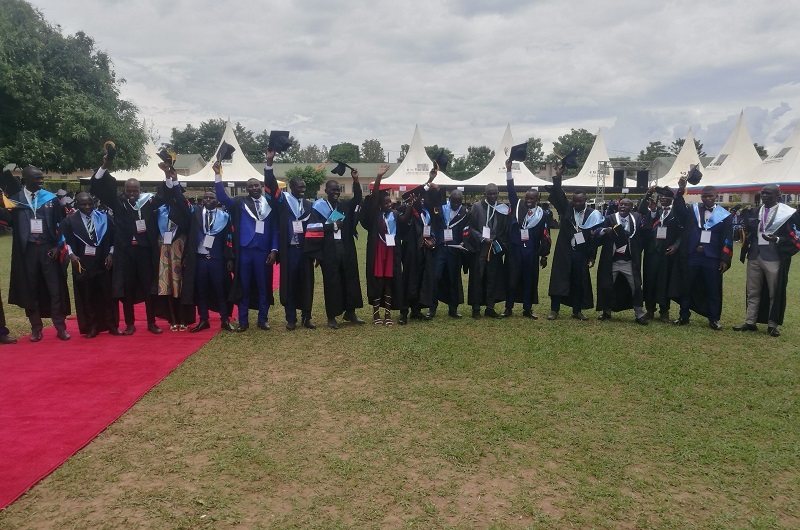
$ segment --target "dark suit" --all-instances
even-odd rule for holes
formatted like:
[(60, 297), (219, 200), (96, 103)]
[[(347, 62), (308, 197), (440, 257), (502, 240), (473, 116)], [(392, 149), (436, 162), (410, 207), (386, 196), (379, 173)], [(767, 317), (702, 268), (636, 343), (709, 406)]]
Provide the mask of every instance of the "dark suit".
[[(444, 190), (430, 189), (427, 201), (433, 210), (431, 223), (433, 234), (436, 240), (434, 263), (434, 282), (435, 294), (431, 310), (435, 312), (438, 300), (448, 304), (449, 311), (452, 315), (457, 312), (458, 305), (464, 302), (463, 285), (461, 271), (463, 266), (468, 263), (469, 255), (465, 249), (456, 247), (463, 243), (463, 232), (469, 220), (467, 207), (463, 205), (455, 212), (450, 208)], [(452, 230), (452, 241), (445, 241), (445, 229)]]

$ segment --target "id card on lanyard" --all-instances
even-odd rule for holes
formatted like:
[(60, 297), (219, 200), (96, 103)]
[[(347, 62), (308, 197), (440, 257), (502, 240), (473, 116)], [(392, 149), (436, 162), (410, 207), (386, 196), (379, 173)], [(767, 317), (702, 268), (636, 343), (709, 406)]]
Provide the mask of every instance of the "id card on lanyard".
[(292, 220), (292, 225), (293, 233), (296, 234), (303, 234), (304, 232), (303, 225), (302, 221), (298, 220), (294, 220), (293, 222)]
[(423, 227), (423, 237), (425, 237), (427, 238), (431, 236), (431, 229), (430, 225), (428, 225)]
[(491, 234), (490, 229), (488, 226), (484, 226), (482, 230), (482, 238), (485, 239), (489, 239), (491, 238)]
[(42, 234), (43, 232), (43, 221), (40, 219), (31, 219), (31, 233), (34, 234)]
[(585, 243), (585, 239), (584, 235), (582, 231), (577, 231), (574, 236), (576, 245)]
[(255, 225), (255, 233), (258, 234), (264, 234), (265, 229), (265, 225), (263, 220), (256, 220)]
[(86, 245), (84, 251), (84, 255), (87, 256), (95, 256), (96, 254), (96, 247), (90, 245)]
[(135, 221), (135, 224), (137, 233), (143, 233), (147, 231), (146, 220), (142, 219), (139, 219)]
[(386, 242), (387, 247), (394, 247), (395, 245), (395, 235), (393, 234), (387, 234), (389, 233), (385, 234)]
[(521, 241), (528, 241), (529, 239), (529, 230), (525, 228), (520, 228), (520, 233)]
[(212, 248), (215, 240), (215, 236), (214, 235), (206, 234), (203, 241), (203, 247), (208, 248)]
[(701, 233), (700, 239), (700, 243), (707, 244), (711, 243), (711, 233), (713, 233), (709, 230), (702, 230)]
[(445, 228), (447, 229), (444, 229), (444, 241), (447, 242), (452, 242), (453, 240), (453, 230), (449, 228)]
[(665, 226), (659, 226), (658, 228), (657, 226), (657, 231), (656, 238), (659, 239), (666, 239), (667, 237), (667, 227)]

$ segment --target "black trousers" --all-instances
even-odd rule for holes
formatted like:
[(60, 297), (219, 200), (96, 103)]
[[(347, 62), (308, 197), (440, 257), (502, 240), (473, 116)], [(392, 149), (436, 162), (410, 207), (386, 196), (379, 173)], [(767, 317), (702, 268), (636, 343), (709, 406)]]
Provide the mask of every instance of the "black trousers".
[(125, 273), (123, 306), (124, 318), (126, 326), (131, 326), (135, 324), (134, 307), (134, 302), (140, 295), (144, 296), (147, 324), (155, 324), (155, 317), (151, 289), (153, 277), (155, 273), (153, 269), (152, 253), (156, 250), (146, 246), (136, 245), (131, 245), (115, 255), (115, 259), (123, 258), (124, 262), (123, 266)]
[[(43, 288), (47, 290), (51, 309), (51, 315), (54, 326), (58, 331), (66, 330), (65, 320), (66, 316), (62, 310), (63, 302), (62, 298), (63, 286), (61, 285), (62, 277), (59, 260), (52, 260), (48, 255), (48, 251), (53, 246), (46, 244), (35, 244), (29, 241), (24, 255), (24, 259), (29, 288), (34, 291), (29, 295), (38, 305), (39, 295), (38, 290)], [(40, 309), (36, 308), (25, 310), (33, 331), (42, 331), (43, 325)]]

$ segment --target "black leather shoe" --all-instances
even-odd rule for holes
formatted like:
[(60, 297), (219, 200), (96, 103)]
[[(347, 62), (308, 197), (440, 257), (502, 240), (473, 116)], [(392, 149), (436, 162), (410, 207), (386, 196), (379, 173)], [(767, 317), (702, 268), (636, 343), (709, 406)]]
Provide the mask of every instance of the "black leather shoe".
[(287, 322), (286, 325), (286, 329), (290, 331), (292, 331), (296, 329), (296, 321), (291, 321), (293, 322)]
[(41, 341), (43, 337), (42, 334), (42, 330), (32, 330), (30, 338), (31, 343), (32, 342), (37, 342)]
[(316, 325), (314, 324), (310, 318), (308, 319), (302, 319), (302, 325), (304, 328), (311, 329), (316, 329)]
[(655, 318), (654, 311), (647, 311), (645, 315), (644, 315), (648, 320), (652, 320)]
[(535, 320), (538, 320), (538, 316), (535, 314), (530, 310), (523, 310), (522, 315), (523, 317), (528, 318)]
[(86, 336), (87, 339), (91, 339), (95, 338), (98, 334), (97, 328), (92, 326)]
[(680, 326), (688, 325), (690, 321), (689, 318), (679, 318), (673, 321), (674, 326), (675, 325)]
[(123, 335), (123, 332), (117, 327), (115, 327), (108, 330), (109, 334), (115, 336), (119, 336)]
[(57, 332), (57, 338), (63, 341), (67, 341), (71, 339), (71, 335), (65, 330), (62, 330)]
[(473, 310), (471, 315), (473, 319), (479, 319), (481, 318), (481, 314), (479, 310)]
[(455, 319), (461, 319), (462, 317), (462, 315), (456, 312), (448, 312), (448, 316)]
[(149, 324), (147, 329), (152, 333), (158, 335), (158, 334), (162, 334), (162, 329), (155, 324)]
[(266, 331), (271, 329), (268, 323), (269, 322), (258, 322), (257, 325), (258, 328)]
[(361, 319), (356, 315), (354, 311), (346, 311), (343, 316), (343, 320), (348, 321), (355, 324), (363, 324), (366, 322), (365, 321)]
[(669, 312), (664, 312), (660, 313), (660, 321), (663, 323), (669, 323), (671, 322), (669, 314)]
[(429, 310), (425, 315), (427, 318), (427, 320), (431, 320), (435, 317), (436, 313), (436, 311), (433, 311)]
[(757, 325), (753, 324), (743, 323), (742, 325), (738, 326), (734, 326), (731, 328), (735, 331), (741, 332), (750, 331), (758, 331)]
[(777, 327), (769, 327), (768, 330), (767, 334), (773, 337), (779, 337), (780, 335), (780, 333)]
[(582, 321), (587, 321), (588, 317), (582, 312), (577, 312), (579, 313), (573, 313), (571, 318), (576, 319)]
[(508, 308), (505, 308), (503, 312), (498, 316), (501, 318), (506, 318), (511, 317), (513, 313), (512, 309)]
[(221, 322), (221, 329), (227, 331), (232, 332), (236, 331), (232, 324), (227, 320), (225, 320)]
[(402, 326), (407, 324), (408, 320), (408, 315), (404, 314), (401, 314), (398, 319), (398, 324)]
[(5, 335), (0, 335), (0, 344), (7, 344), (5, 345), (12, 344), (16, 344), (17, 340), (16, 339), (11, 337), (11, 336), (7, 334)]
[(136, 329), (134, 325), (129, 325), (128, 327), (127, 325), (123, 333), (123, 334), (128, 336), (133, 335), (136, 331)]
[(723, 328), (719, 322), (717, 321), (709, 321), (709, 327), (714, 330), (722, 330)]
[(189, 331), (190, 333), (194, 333), (202, 331), (210, 328), (210, 323), (206, 320), (200, 320), (196, 326), (192, 327)]
[(339, 329), (338, 323), (337, 322), (335, 318), (329, 318), (327, 323), (328, 327), (335, 330), (335, 329)]
[(501, 318), (499, 314), (492, 308), (487, 308), (484, 312), (484, 316), (488, 317), (489, 318)]
[(636, 324), (645, 326), (649, 324), (649, 321), (647, 317), (645, 316), (634, 319), (636, 323)]
[(612, 316), (610, 313), (603, 312), (598, 318), (598, 320), (602, 321), (609, 320), (613, 317)]
[(249, 324), (242, 324), (240, 323), (236, 329), (235, 331), (238, 332), (244, 332), (248, 330), (249, 326)]

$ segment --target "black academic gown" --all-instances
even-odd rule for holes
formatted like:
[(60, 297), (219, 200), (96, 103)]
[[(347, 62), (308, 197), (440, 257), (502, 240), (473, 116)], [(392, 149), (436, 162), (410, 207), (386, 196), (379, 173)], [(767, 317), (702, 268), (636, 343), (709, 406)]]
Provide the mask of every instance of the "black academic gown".
[(159, 233), (157, 223), (157, 210), (164, 202), (164, 196), (153, 195), (141, 208), (141, 218), (146, 220), (147, 233), (137, 234), (135, 221), (139, 219), (139, 215), (131, 206), (123, 194), (117, 192), (117, 182), (110, 172), (106, 171), (102, 177), (98, 179), (93, 176), (91, 180), (90, 193), (100, 199), (113, 213), (115, 224), (114, 246), (117, 256), (132, 245), (134, 236), (140, 244), (145, 243), (150, 252), (148, 259), (152, 272), (152, 280), (148, 292), (143, 292), (135, 282), (135, 276), (126, 270), (125, 260), (117, 260), (112, 270), (112, 296), (116, 299), (124, 299), (126, 290), (136, 293), (131, 303), (141, 303), (157, 289), (157, 276), (159, 255), (158, 250), (158, 243)]
[(487, 223), (488, 204), (484, 198), (473, 205), (470, 211), (468, 224), (471, 243), (477, 250), (472, 256), (469, 274), (468, 289), (468, 304), (474, 308), (481, 306), (491, 306), (496, 303), (504, 301), (506, 296), (506, 273), (504, 265), (504, 256), (507, 252), (509, 247), (508, 237), (509, 233), (510, 216), (496, 211), (489, 224), (491, 238), (498, 242), (503, 250), (499, 253), (494, 253), (488, 241), (481, 241), (483, 228)]
[[(385, 240), (386, 228), (382, 218), (382, 213), (378, 203), (380, 194), (376, 192), (367, 197), (364, 201), (360, 219), (361, 224), (368, 233), (366, 255), (366, 269), (365, 273), (367, 286), (367, 296), (370, 303), (380, 299), (383, 293), (374, 274), (375, 256), (377, 245), (379, 238)], [(404, 298), (404, 283), (401, 268), (403, 248), (400, 241), (396, 238), (393, 254), (392, 279), (392, 304), (391, 309), (400, 309)], [(394, 214), (399, 233), (400, 213), (395, 210)]]
[[(775, 300), (770, 315), (770, 297), (767, 283), (763, 281), (757, 323), (768, 324), (772, 321), (778, 325), (783, 325), (787, 300), (786, 296), (789, 272), (792, 256), (800, 250), (800, 234), (797, 229), (800, 225), (800, 214), (796, 213), (772, 234), (779, 238), (778, 247), (780, 259), (778, 284), (775, 295)], [(750, 249), (754, 245), (758, 245), (757, 237), (760, 237), (758, 230), (760, 221), (757, 216), (753, 218), (746, 218), (743, 223), (746, 227), (747, 236), (741, 249), (740, 260), (744, 263)]]
[[(203, 227), (204, 223), (202, 207), (194, 207), (190, 214), (190, 227), (187, 239), (186, 249), (184, 253), (184, 272), (180, 303), (194, 307), (197, 303), (195, 290), (196, 284), (197, 250), (204, 237)], [(222, 245), (225, 262), (234, 260), (232, 240), (232, 226), (230, 219), (224, 229), (215, 236), (215, 245)], [(226, 268), (223, 277), (223, 289), (227, 300), (232, 287), (232, 275)], [(209, 296), (209, 310), (219, 313), (220, 309), (215, 296)], [(228, 300), (228, 315), (232, 314), (233, 304)]]
[[(681, 283), (680, 274), (680, 268), (678, 264), (679, 256), (677, 252), (671, 255), (666, 254), (667, 249), (674, 247), (679, 250), (681, 245), (682, 226), (672, 207), (662, 224), (663, 208), (659, 205), (653, 218), (647, 205), (647, 201), (643, 200), (640, 204), (639, 211), (642, 216), (642, 227), (643, 266), (642, 285), (644, 303), (648, 310), (654, 310), (657, 304), (662, 310), (667, 308), (670, 300), (679, 296)], [(666, 239), (657, 239), (658, 227), (667, 227)]]
[[(402, 271), (403, 297), (401, 301), (401, 308), (405, 310), (415, 306), (427, 308), (433, 305), (435, 277), (434, 264), (434, 251), (436, 240), (431, 227), (431, 237), (424, 237), (424, 224), (421, 214), (418, 210), (413, 209), (409, 221), (402, 223), (398, 223), (398, 233), (402, 242)], [(396, 214), (400, 216), (409, 206), (405, 206)]]
[[(550, 204), (557, 210), (560, 220), (558, 237), (556, 242), (551, 265), (551, 274), (549, 288), (549, 295), (569, 298), (570, 292), (571, 257), (572, 253), (571, 242), (577, 230), (574, 224), (574, 209), (569, 202), (562, 188), (562, 179), (555, 176), (549, 199)], [(594, 307), (591, 277), (589, 272), (588, 263), (596, 254), (596, 249), (592, 245), (592, 231), (588, 229), (577, 229), (582, 231), (585, 239), (586, 251), (583, 256), (582, 272), (583, 296), (582, 309), (590, 309)], [(587, 205), (586, 216), (590, 211)]]
[[(12, 252), (10, 281), (8, 302), (24, 309), (37, 310), (42, 318), (52, 318), (52, 311), (50, 295), (43, 278), (37, 282), (36, 288), (30, 285), (24, 258), (31, 227), (30, 220), (34, 218), (32, 208), (21, 206), (9, 210), (0, 207), (0, 221), (12, 227)], [(61, 235), (59, 225), (63, 218), (64, 209), (56, 197), (38, 206), (36, 214), (37, 219), (46, 219), (46, 228), (52, 241), (56, 242), (53, 246), (59, 246)], [(58, 281), (61, 302), (60, 311), (64, 316), (71, 314), (70, 298), (66, 280), (66, 266), (59, 266)], [(28, 204), (23, 190), (9, 198), (19, 203)]]
[(533, 304), (539, 304), (538, 287), (540, 267), (538, 258), (548, 256), (550, 252), (551, 245), (548, 226), (551, 217), (543, 210), (541, 219), (537, 225), (526, 230), (528, 238), (527, 242), (522, 240), (522, 230), (527, 212), (527, 208), (524, 197), (520, 198), (516, 193), (513, 178), (506, 181), (511, 208), (509, 232), (510, 251), (506, 257), (506, 264), (509, 282), (509, 292), (514, 294), (513, 300), (518, 303), (523, 303), (523, 275), (532, 276), (530, 296)]
[(77, 318), (80, 334), (87, 334), (94, 326), (99, 333), (118, 327), (118, 305), (111, 295), (112, 272), (105, 267), (105, 261), (114, 242), (114, 219), (107, 215), (107, 227), (102, 239), (96, 246), (95, 255), (86, 255), (87, 243), (92, 243), (80, 213), (76, 211), (61, 222), (62, 232), (66, 242), (80, 261), (80, 270), (72, 265), (73, 290)]
[(313, 209), (308, 223), (320, 223), (324, 225), (321, 241), (310, 242), (307, 237), (305, 252), (322, 264), (322, 269), (325, 305), (328, 318), (334, 318), (346, 311), (363, 307), (363, 300), (358, 268), (358, 261), (354, 238), (357, 237), (357, 228), (358, 216), (362, 199), (361, 186), (354, 186), (354, 198), (347, 200), (339, 200), (334, 208), (345, 216), (341, 227), (342, 236), (341, 240), (334, 240), (334, 224), (325, 224), (326, 218)]
[[(465, 204), (446, 224), (442, 208), (448, 200), (443, 189), (429, 189), (426, 202), (432, 209), (432, 222), (433, 232), (436, 238), (436, 260), (443, 262), (438, 265), (441, 274), (436, 287), (438, 301), (451, 305), (459, 305), (464, 303), (464, 295), (461, 269), (469, 263), (470, 254), (463, 246), (459, 247), (463, 242), (463, 232), (469, 220), (468, 210)], [(444, 231), (447, 227), (452, 230), (453, 240), (448, 242), (444, 241)]]
[[(292, 221), (300, 220), (305, 230), (312, 211), (312, 202), (306, 199), (300, 201), (301, 210), (299, 218), (295, 215), (284, 193), (279, 188), (274, 172), (271, 168), (265, 168), (265, 186), (267, 190), (267, 197), (273, 209), (277, 210), (279, 222), (278, 233), (279, 238), (278, 259), (280, 265), (280, 302), (285, 307), (287, 303), (287, 297), (290, 289), (289, 280), (289, 274), (287, 258), (294, 232), (292, 228)], [(304, 255), (301, 259), (300, 270), (299, 291), (295, 297), (297, 308), (302, 311), (310, 311), (313, 305), (314, 283), (314, 266), (313, 259), (305, 255), (305, 234), (297, 234), (300, 251)]]
[[(629, 212), (632, 233), (629, 237), (618, 223), (616, 214), (606, 216), (603, 228), (612, 228), (611, 232), (597, 238), (597, 242), (602, 245), (597, 270), (597, 310), (616, 312), (631, 309), (635, 306), (641, 307), (643, 303), (643, 295), (641, 287), (641, 265), (642, 243), (641, 216), (637, 213)], [(616, 282), (613, 281), (613, 265), (615, 257), (615, 248), (621, 248), (626, 245), (625, 256), (630, 259), (635, 288), (633, 293), (626, 278), (621, 274), (617, 276)]]

